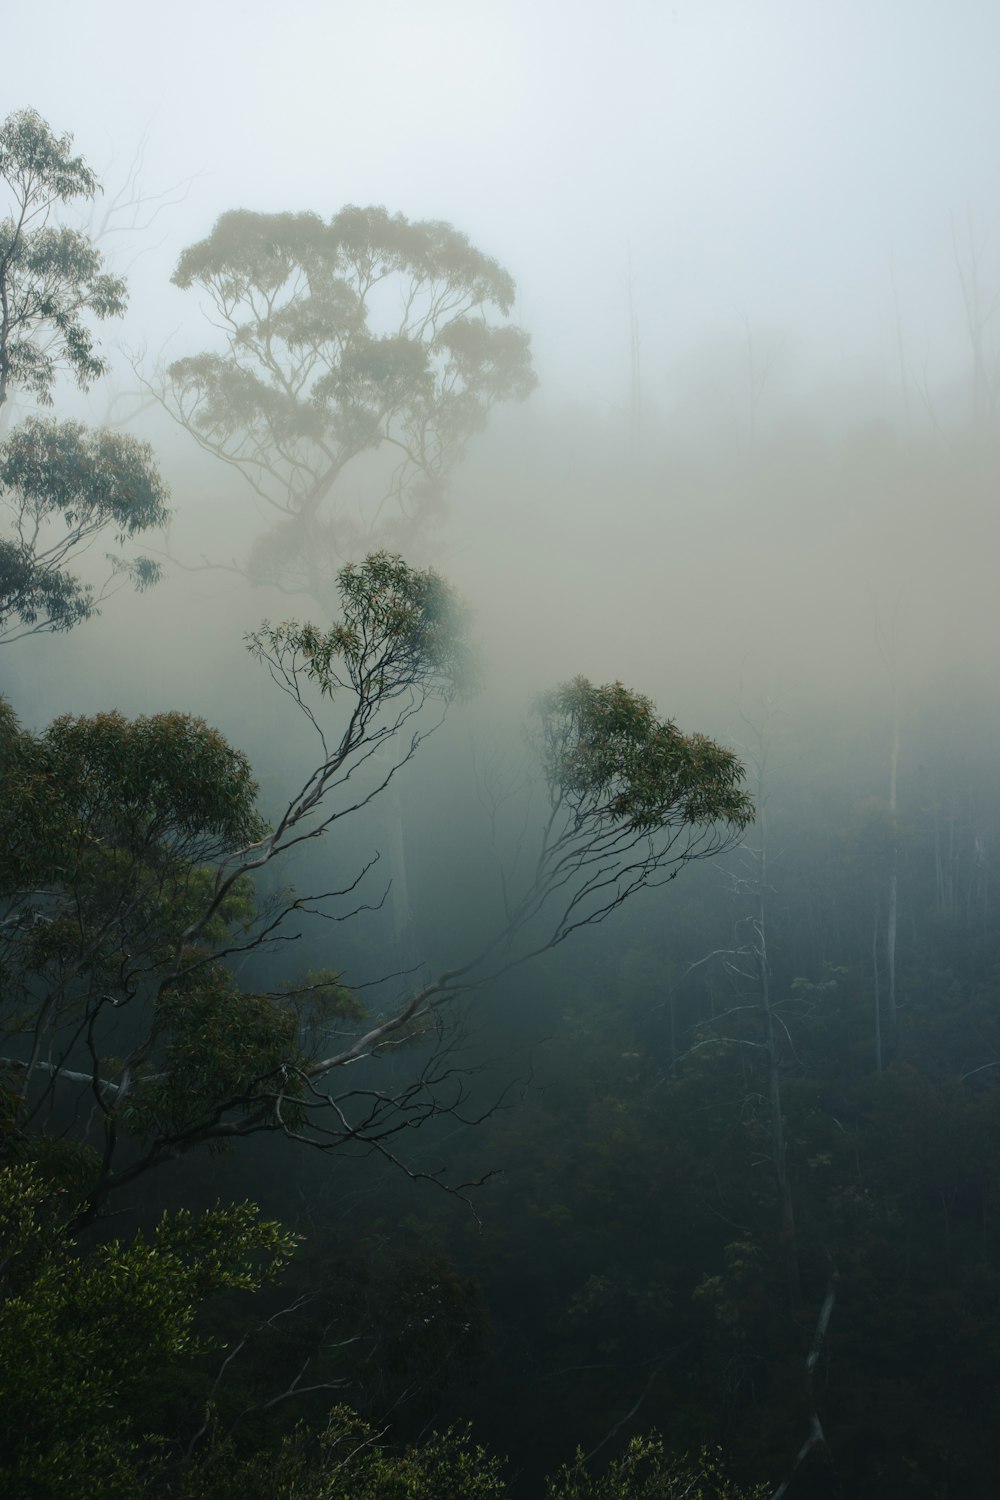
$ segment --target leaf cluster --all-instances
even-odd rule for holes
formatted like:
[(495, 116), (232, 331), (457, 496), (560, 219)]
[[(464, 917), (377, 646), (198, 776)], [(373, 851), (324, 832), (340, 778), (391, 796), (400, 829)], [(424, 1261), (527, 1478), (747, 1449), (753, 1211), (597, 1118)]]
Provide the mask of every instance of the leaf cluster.
[(140, 866), (163, 872), (173, 855), (184, 860), (177, 873), (187, 875), (192, 860), (208, 858), (214, 850), (261, 836), (264, 826), (256, 807), (257, 787), (247, 758), (199, 718), (175, 712), (129, 720), (119, 713), (62, 717), (37, 736), (22, 730), (6, 704), (2, 735), (0, 831), (4, 851), (0, 866), (0, 891), (11, 897), (27, 887), (57, 881), (71, 889), (117, 884), (116, 869), (131, 881)]
[(144, 1390), (166, 1366), (194, 1353), (200, 1346), (194, 1328), (196, 1308), (209, 1296), (223, 1289), (253, 1290), (275, 1275), (295, 1247), (293, 1237), (247, 1202), (195, 1216), (186, 1211), (164, 1217), (150, 1238), (138, 1234), (129, 1244), (112, 1238), (83, 1256), (75, 1251), (65, 1225), (74, 1205), (54, 1202), (51, 1188), (28, 1163), (0, 1165), (0, 1242), (5, 1296), (0, 1301), (0, 1394), (5, 1416), (0, 1441), (0, 1487), (11, 1496), (71, 1494), (83, 1500), (128, 1499), (144, 1490), (152, 1457), (140, 1425)]
[[(109, 1122), (119, 1114), (128, 1128), (139, 1134), (217, 1118), (221, 1104), (244, 1097), (252, 1081), (293, 1059), (291, 1008), (241, 994), (227, 972), (211, 960), (212, 950), (255, 921), (256, 903), (250, 882), (241, 876), (215, 901), (213, 859), (264, 831), (248, 761), (202, 721), (176, 712), (129, 721), (117, 713), (59, 719), (38, 737), (21, 730), (6, 706), (0, 722), (0, 894), (6, 906), (0, 937), (0, 1023), (13, 1044), (49, 1059), (34, 1083), (51, 1092), (64, 1068), (76, 1083), (91, 1081)], [(129, 1069), (136, 1094), (121, 1089), (121, 1062), (113, 1056), (122, 1044), (138, 1047)], [(196, 945), (185, 936), (196, 921), (201, 933)], [(16, 1072), (27, 1056), (7, 1063)]]
[(671, 1454), (656, 1433), (632, 1438), (622, 1458), (613, 1460), (604, 1472), (594, 1472), (579, 1450), (574, 1464), (565, 1466), (546, 1486), (546, 1500), (762, 1500), (770, 1492), (764, 1485), (745, 1487), (734, 1483), (727, 1475), (718, 1455), (704, 1449), (696, 1460)]
[[(5, 513), (9, 536), (0, 538), (0, 638), (41, 630), (65, 631), (97, 613), (108, 585), (99, 593), (64, 565), (70, 556), (81, 552), (102, 532), (111, 532), (119, 546), (142, 531), (164, 526), (169, 518), (168, 495), (149, 446), (130, 436), (105, 429), (90, 431), (75, 423), (30, 418), (10, 435), (0, 448), (0, 513)], [(160, 566), (148, 558), (129, 559), (109, 553), (110, 573), (127, 576), (140, 591), (159, 580)]]
[(500, 1462), (474, 1443), (466, 1429), (434, 1433), (425, 1442), (395, 1451), (381, 1440), (384, 1435), (346, 1406), (335, 1406), (323, 1430), (317, 1434), (302, 1423), (275, 1448), (241, 1461), (223, 1446), (187, 1476), (182, 1500), (506, 1500), (508, 1493)]
[(670, 721), (657, 718), (652, 701), (618, 683), (596, 687), (580, 676), (540, 698), (536, 712), (540, 722), (539, 745), (545, 777), (554, 802), (568, 801), (578, 822), (606, 819), (643, 832), (678, 823), (702, 825), (720, 821), (739, 831), (753, 820), (753, 804), (742, 786), (745, 772), (736, 755), (701, 734), (685, 735)]
[[(301, 1117), (295, 1103), (302, 1090), (296, 1066), (299, 1061), (297, 1011), (267, 996), (242, 992), (222, 965), (210, 965), (163, 990), (156, 1000), (154, 1022), (159, 1038), (156, 1072), (139, 1080), (128, 1101), (124, 1115), (130, 1131), (141, 1137), (196, 1139), (200, 1130), (233, 1112), (260, 1112), (261, 1097), (272, 1097), (281, 1122), (292, 1127)], [(265, 1119), (275, 1119), (273, 1111)]]
[(513, 304), (514, 284), (509, 274), (453, 227), (439, 221), (413, 222), (378, 207), (347, 207), (327, 221), (312, 213), (261, 214), (244, 211), (223, 214), (209, 237), (183, 252), (173, 279), (180, 288), (199, 287), (208, 297), (226, 341), (226, 351), (198, 353), (172, 363), (160, 394), (170, 411), (204, 447), (239, 469), (258, 494), (281, 514), (273, 557), (258, 545), (253, 554), (254, 573), (325, 599), (336, 558), (363, 536), (340, 514), (330, 537), (330, 499), (345, 464), (385, 445), (395, 464), (381, 502), (392, 501), (398, 524), (426, 522), (436, 513), (435, 498), (469, 436), (482, 427), (494, 403), (527, 397), (534, 385), (527, 335), (501, 321)]
[(53, 205), (95, 196), (99, 183), (81, 157), (72, 155), (72, 136), (57, 136), (37, 112), (25, 109), (8, 117), (0, 127), (0, 177), (12, 202), (10, 213), (0, 224), (0, 405), (13, 385), (26, 389), (40, 404), (51, 405), (52, 389), (59, 367), (65, 365), (83, 390), (107, 368), (84, 317), (87, 313), (100, 320), (121, 315), (126, 307), (126, 283), (103, 270), (103, 257), (84, 233), (47, 222)]
[(247, 638), (250, 651), (257, 659), (285, 660), (318, 687), (323, 696), (332, 698), (338, 691), (351, 690), (362, 704), (383, 705), (413, 690), (446, 700), (471, 691), (476, 679), (476, 661), (468, 637), (468, 610), (454, 590), (432, 570), (416, 570), (397, 556), (376, 552), (359, 565), (348, 564), (336, 577), (343, 608), (343, 619), (326, 632), (310, 623), (285, 622), (277, 626), (265, 625)]

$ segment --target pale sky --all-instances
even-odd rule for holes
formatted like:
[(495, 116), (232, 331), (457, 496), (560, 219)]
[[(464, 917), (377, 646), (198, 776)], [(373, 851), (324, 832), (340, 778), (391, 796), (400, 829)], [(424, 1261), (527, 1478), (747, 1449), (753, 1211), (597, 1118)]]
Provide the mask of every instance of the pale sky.
[(184, 202), (163, 215), (131, 275), (134, 291), (128, 336), (156, 348), (178, 323), (198, 324), (192, 301), (166, 284), (177, 254), (229, 207), (332, 212), (346, 202), (381, 202), (412, 217), (445, 218), (508, 266), (520, 286), (518, 317), (533, 332), (543, 388), (556, 399), (617, 401), (628, 381), (627, 262), (631, 250), (646, 390), (654, 400), (671, 364), (705, 336), (744, 325), (784, 331), (821, 363), (893, 362), (895, 333), (891, 265), (909, 342), (944, 367), (962, 348), (949, 223), (972, 210), (987, 244), (999, 253), (1000, 5), (994, 0), (662, 0), (532, 0), (284, 0), (178, 0), (161, 10), (129, 0), (55, 0), (44, 7), (11, 6), (4, 22), (6, 104), (36, 107), (57, 130), (72, 129), (78, 147), (113, 189), (144, 132), (149, 136), (143, 181), (150, 192), (195, 175)]

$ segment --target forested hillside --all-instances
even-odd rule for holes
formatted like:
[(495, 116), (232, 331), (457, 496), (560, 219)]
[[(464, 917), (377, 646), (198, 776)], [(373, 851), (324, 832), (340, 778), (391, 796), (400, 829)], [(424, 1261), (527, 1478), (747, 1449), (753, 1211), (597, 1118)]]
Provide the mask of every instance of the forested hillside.
[(950, 233), (961, 357), (940, 382), (913, 362), (894, 281), (891, 376), (797, 362), (794, 339), (742, 319), (651, 373), (627, 255), (629, 386), (622, 400), (548, 398), (514, 278), (486, 244), (443, 219), (307, 198), (231, 207), (170, 240), (178, 332), (161, 352), (111, 353), (107, 333), (129, 309), (120, 244), (141, 244), (144, 194), (134, 175), (99, 215), (101, 183), (72, 138), (27, 107), (0, 124), (0, 1398), (0, 1491), (14, 1500), (479, 1500), (867, 1500), (994, 1496), (1000, 1398), (1000, 730), (995, 667), (1000, 407), (986, 250), (971, 214)]

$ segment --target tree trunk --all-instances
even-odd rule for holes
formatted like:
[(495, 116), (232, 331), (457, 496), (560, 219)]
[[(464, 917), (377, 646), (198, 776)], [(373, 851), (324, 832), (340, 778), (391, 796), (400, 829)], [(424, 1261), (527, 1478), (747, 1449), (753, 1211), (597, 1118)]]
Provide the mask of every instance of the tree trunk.
[(887, 1003), (890, 1047), (894, 1044), (896, 1032), (897, 1008), (896, 979), (896, 943), (897, 939), (898, 867), (899, 859), (897, 809), (897, 776), (900, 741), (898, 697), (894, 687), (893, 694), (893, 738), (890, 761), (889, 809), (891, 824), (891, 850), (885, 944), (886, 952), (887, 987)]
[(782, 1110), (780, 1066), (780, 1053), (770, 988), (770, 972), (767, 945), (767, 849), (765, 799), (763, 795), (763, 754), (759, 763), (757, 793), (759, 844), (757, 854), (757, 878), (755, 932), (755, 946), (758, 970), (761, 1007), (764, 1015), (768, 1066), (770, 1128), (774, 1177), (779, 1203), (780, 1226), (779, 1231), (784, 1258), (790, 1307), (794, 1312), (800, 1298), (800, 1281), (793, 1200), (787, 1167), (787, 1152)]

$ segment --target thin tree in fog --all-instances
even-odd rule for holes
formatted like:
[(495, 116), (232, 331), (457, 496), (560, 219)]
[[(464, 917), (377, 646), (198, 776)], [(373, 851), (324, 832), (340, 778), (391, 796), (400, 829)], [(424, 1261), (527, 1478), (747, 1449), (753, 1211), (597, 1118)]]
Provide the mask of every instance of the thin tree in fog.
[(756, 814), (753, 841), (741, 845), (742, 873), (737, 878), (737, 887), (751, 908), (747, 920), (751, 936), (744, 951), (751, 960), (763, 1033), (763, 1050), (767, 1076), (767, 1102), (769, 1125), (770, 1161), (779, 1209), (779, 1240), (784, 1261), (790, 1309), (797, 1308), (801, 1292), (794, 1204), (789, 1171), (781, 1082), (788, 1055), (796, 1056), (790, 1030), (772, 994), (772, 971), (769, 947), (769, 899), (773, 891), (770, 883), (767, 811), (767, 764), (769, 747), (766, 724), (755, 724), (745, 720), (755, 739), (748, 758), (752, 768)]
[[(898, 773), (900, 750), (900, 707), (896, 655), (896, 625), (901, 601), (897, 599), (888, 651), (879, 640), (879, 650), (889, 679), (891, 724), (888, 776), (889, 858), (884, 939), (887, 986), (888, 1039), (890, 1049), (894, 1046), (897, 1027), (897, 960), (899, 865)], [(881, 1019), (881, 1001), (878, 977), (877, 950), (874, 955), (875, 969), (875, 1033), (877, 1069), (881, 1072), (884, 1040)]]
[(93, 199), (100, 185), (82, 157), (72, 155), (72, 135), (56, 136), (36, 111), (25, 110), (10, 116), (0, 128), (0, 175), (11, 207), (0, 225), (0, 407), (7, 401), (12, 387), (18, 386), (42, 405), (52, 405), (52, 388), (58, 370), (67, 369), (83, 390), (106, 371), (106, 363), (99, 354), (85, 315), (101, 320), (123, 314), (126, 304), (125, 282), (103, 270), (103, 257), (86, 234), (53, 221), (53, 209), (80, 199)]
[(227, 212), (208, 238), (183, 251), (173, 278), (175, 285), (203, 293), (223, 348), (174, 361), (162, 377), (157, 393), (168, 410), (202, 447), (236, 470), (274, 515), (274, 523), (237, 565), (247, 576), (330, 605), (340, 565), (378, 546), (413, 555), (444, 516), (444, 484), (471, 436), (483, 427), (494, 404), (527, 397), (534, 385), (527, 334), (504, 321), (514, 302), (515, 286), (510, 274), (450, 225), (436, 221), (413, 222), (379, 207), (346, 207), (326, 222), (315, 214)]
[[(753, 738), (750, 750), (743, 752), (751, 771), (756, 814), (752, 839), (739, 845), (740, 866), (732, 878), (737, 902), (749, 908), (739, 925), (749, 929), (749, 938), (722, 958), (739, 992), (738, 1002), (702, 1026), (713, 1044), (721, 1040), (741, 1048), (748, 1047), (762, 1059), (766, 1077), (766, 1147), (778, 1211), (778, 1243), (782, 1260), (789, 1318), (796, 1325), (802, 1324), (803, 1296), (795, 1198), (788, 1160), (788, 1141), (781, 1083), (790, 1063), (799, 1061), (789, 1021), (793, 1014), (806, 1012), (831, 981), (815, 985), (797, 980), (790, 998), (782, 1001), (774, 993), (770, 946), (770, 899), (773, 892), (769, 862), (768, 821), (768, 762), (772, 711), (769, 707), (760, 722), (742, 716)], [(826, 1447), (827, 1441), (819, 1414), (815, 1378), (836, 1303), (837, 1271), (829, 1250), (823, 1246), (828, 1276), (803, 1364), (800, 1393), (808, 1430), (785, 1479), (774, 1492), (775, 1497), (785, 1495), (798, 1469), (814, 1449)], [(753, 1036), (743, 1028), (748, 1012), (755, 1024)]]
[(629, 329), (630, 363), (630, 396), (629, 400), (631, 452), (634, 460), (640, 453), (642, 438), (642, 405), (639, 319), (635, 307), (631, 244), (627, 248), (627, 267), (626, 286)]
[(1000, 285), (992, 292), (984, 290), (982, 282), (982, 261), (984, 242), (977, 235), (974, 216), (970, 206), (966, 214), (964, 241), (960, 239), (953, 216), (951, 223), (952, 247), (961, 293), (966, 327), (972, 359), (972, 417), (976, 425), (992, 420), (996, 412), (1000, 383), (1000, 374), (996, 353), (991, 354), (987, 346), (988, 329), (1000, 302)]
[[(197, 288), (207, 299), (224, 348), (171, 363), (157, 391), (167, 409), (204, 449), (231, 466), (273, 513), (274, 522), (232, 566), (249, 577), (315, 600), (324, 613), (332, 608), (341, 564), (379, 546), (413, 557), (424, 553), (429, 535), (445, 516), (445, 483), (467, 444), (499, 402), (527, 397), (534, 385), (528, 335), (506, 322), (516, 290), (511, 275), (449, 224), (390, 216), (384, 208), (347, 206), (326, 222), (314, 214), (232, 212), (221, 216), (209, 237), (183, 252), (172, 280), (183, 289)], [(410, 926), (402, 813), (394, 783), (384, 808), (396, 879), (391, 899), (400, 961), (407, 961)]]
[[(0, 508), (5, 534), (0, 535), (0, 642), (39, 632), (68, 629), (98, 613), (101, 601), (125, 579), (141, 590), (159, 579), (160, 567), (149, 558), (133, 558), (119, 551), (105, 555), (109, 570), (100, 586), (87, 582), (70, 568), (100, 536), (111, 536), (118, 544), (167, 522), (166, 493), (149, 447), (128, 436), (32, 416), (0, 444)], [(72, 136), (56, 136), (36, 112), (27, 109), (9, 117), (0, 128), (0, 178), (12, 209), (0, 226), (0, 408), (16, 391), (50, 407), (57, 375), (66, 369), (84, 390), (106, 370), (86, 319), (121, 316), (126, 306), (126, 283), (105, 271), (102, 254), (86, 234), (53, 221), (54, 209), (94, 199), (100, 185), (81, 157), (72, 155)]]
[[(250, 877), (364, 810), (401, 772), (469, 679), (470, 660), (461, 605), (441, 579), (379, 553), (340, 573), (341, 619), (328, 630), (291, 622), (260, 627), (247, 644), (316, 735), (320, 757), (272, 827), (262, 824), (247, 759), (201, 722), (176, 713), (130, 722), (115, 714), (59, 721), (38, 738), (20, 731), (10, 711), (3, 714), (2, 941), (7, 1072), (20, 1078), (27, 1120), (42, 1133), (56, 1103), (86, 1087), (97, 1111), (99, 1161), (86, 1193), (88, 1215), (125, 1183), (199, 1146), (273, 1131), (322, 1150), (356, 1148), (402, 1164), (396, 1139), (444, 1112), (462, 1119), (468, 1091), (448, 1012), (491, 979), (611, 915), (639, 890), (671, 879), (690, 861), (716, 853), (736, 838), (753, 815), (738, 758), (702, 735), (684, 735), (620, 683), (598, 689), (578, 678), (539, 704), (541, 765), (549, 799), (530, 876), (489, 943), (422, 984), (400, 975), (396, 1002), (372, 1016), (334, 972), (302, 976), (274, 994), (246, 994), (226, 961), (285, 939), (289, 917), (342, 922), (368, 904), (358, 892), (370, 865), (332, 891), (282, 893), (260, 904)], [(358, 787), (357, 772), (390, 746), (396, 750), (367, 789)], [(391, 1067), (402, 1046), (422, 1038), (411, 1071)]]

